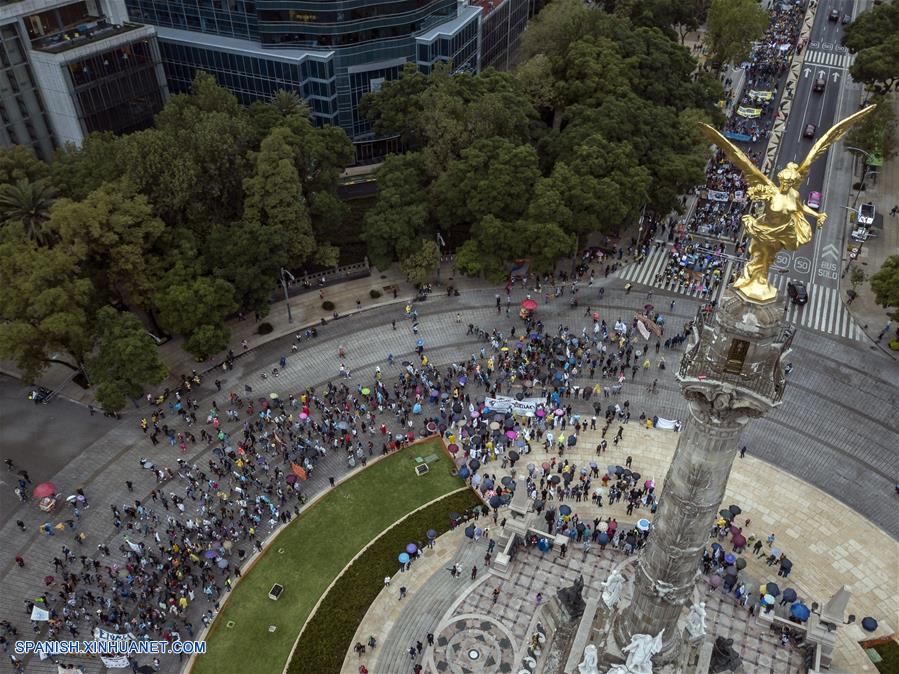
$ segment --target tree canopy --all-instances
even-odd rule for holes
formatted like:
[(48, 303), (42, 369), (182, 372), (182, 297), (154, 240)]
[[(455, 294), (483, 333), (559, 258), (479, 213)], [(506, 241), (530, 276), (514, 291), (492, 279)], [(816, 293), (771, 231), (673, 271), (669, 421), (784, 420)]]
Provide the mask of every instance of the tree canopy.
[(858, 15), (855, 20), (844, 29), (842, 42), (856, 57), (850, 69), (850, 73), (855, 80), (868, 84), (876, 93), (885, 94), (895, 89), (899, 80), (899, 2), (893, 1), (875, 5)]
[(706, 39), (712, 59), (722, 66), (726, 64), (737, 65), (749, 57), (752, 42), (760, 38), (768, 24), (768, 15), (756, 0), (712, 0), (708, 13), (706, 24)]
[(875, 274), (871, 275), (869, 280), (877, 303), (887, 309), (891, 319), (899, 321), (899, 255), (892, 255), (886, 259), (880, 269)]

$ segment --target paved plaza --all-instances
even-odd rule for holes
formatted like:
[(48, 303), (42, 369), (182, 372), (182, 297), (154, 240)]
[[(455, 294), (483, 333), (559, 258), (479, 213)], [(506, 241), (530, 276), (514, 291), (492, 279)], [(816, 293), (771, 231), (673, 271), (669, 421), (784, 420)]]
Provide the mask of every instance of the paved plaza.
[[(802, 598), (822, 601), (844, 584), (853, 592), (849, 612), (878, 617), (880, 635), (896, 629), (897, 581), (894, 479), (899, 472), (894, 414), (899, 380), (895, 363), (864, 344), (801, 328), (794, 342), (793, 365), (783, 406), (750, 426), (743, 439), (749, 449), (746, 459), (736, 459), (728, 494), (752, 520), (752, 532), (761, 537), (772, 532), (797, 565), (789, 581)], [(292, 331), (276, 309), (272, 316), (282, 339), (255, 345), (237, 358), (233, 371), (210, 370), (196, 394), (202, 409), (225, 396), (212, 383), (219, 377), (225, 392), (251, 386), (256, 396), (293, 393), (338, 377), (338, 346), (345, 348), (350, 387), (372, 382), (378, 365), (388, 381), (400, 374), (399, 366), (387, 367), (388, 353), (398, 362), (414, 358), (415, 340), (421, 338), (430, 362), (440, 365), (463, 361), (489, 345), (466, 333), (467, 324), (506, 331), (516, 323), (515, 310), (525, 291), (513, 291), (511, 317), (493, 307), (498, 290), (467, 282), (460, 297), (434, 297), (418, 306), (420, 331), (414, 336), (403, 313), (404, 297), (328, 324), (294, 353)], [(550, 555), (535, 558), (500, 595), (501, 627), (487, 629), (479, 624), (490, 617), (492, 580), (484, 568), (474, 582), (468, 581), (471, 565), (482, 562), (483, 551), (455, 533), (438, 541), (429, 575), (426, 557), (410, 574), (409, 598), (401, 604), (385, 591), (369, 612), (378, 618), (379, 645), (372, 656), (403, 664), (403, 669), (368, 667), (373, 674), (411, 671), (410, 644), (432, 632), (446, 641), (423, 653), (427, 663), (447, 662), (482, 637), (495, 662), (502, 662), (510, 649), (518, 654), (528, 629), (527, 610), (537, 591), (548, 596), (583, 568), (589, 593), (620, 553), (593, 549), (585, 566), (578, 551), (561, 561)], [(140, 469), (139, 458), (148, 457), (159, 466), (175, 467), (178, 459), (204, 466), (211, 452), (204, 444), (190, 445), (186, 454), (165, 442), (153, 447), (138, 426), (145, 409), (124, 411), (120, 422), (96, 416), (100, 436), (72, 432), (70, 461), (49, 471), (22, 452), (15, 459), (38, 482), (52, 480), (64, 495), (82, 487), (93, 507), (83, 510), (77, 527), (85, 534), (85, 554), (96, 556), (97, 544), (107, 544), (113, 554), (104, 563), (121, 561), (124, 536), (110, 525), (109, 505), (144, 500), (156, 486), (152, 473)], [(612, 403), (628, 399), (634, 415), (618, 448), (609, 447), (601, 463), (620, 464), (629, 454), (642, 475), (655, 477), (660, 491), (677, 436), (670, 432), (638, 428), (638, 414), (682, 419), (686, 407), (673, 376), (681, 351), (660, 349), (669, 367), (659, 370), (654, 352), (651, 374), (639, 373)], [(62, 541), (71, 544), (71, 534), (45, 537), (37, 530), (47, 518), (33, 504), (11, 504), (4, 500), (2, 528), (0, 616), (30, 633), (22, 602), (40, 592)], [(587, 302), (608, 321), (627, 320), (648, 301), (645, 291), (624, 292), (623, 283), (614, 276), (602, 282), (605, 293), (600, 301), (597, 286), (581, 290), (579, 308), (570, 308), (566, 296), (539, 307), (538, 316), (552, 334), (561, 323), (577, 333), (588, 322), (584, 310)], [(766, 663), (752, 639), (765, 641), (723, 598), (710, 614), (750, 651), (758, 650), (757, 672), (781, 671), (782, 657)], [(16, 424), (16, 445), (38, 442), (52, 406), (0, 413), (6, 447), (10, 424)], [(657, 293), (653, 300), (667, 317), (666, 334), (672, 334), (694, 316), (699, 303), (688, 298)], [(874, 671), (852, 642), (864, 638), (857, 625), (841, 630), (837, 663), (849, 671)], [(344, 460), (333, 452), (322, 459), (305, 488), (309, 497), (327, 488), (329, 477), (348, 473)], [(596, 433), (583, 432), (577, 448), (565, 456), (581, 466), (595, 456)], [(314, 317), (317, 295), (305, 304), (294, 298), (294, 316)], [(761, 580), (770, 580), (772, 569), (751, 561), (746, 573)], [(53, 664), (33, 658), (26, 663), (28, 672), (56, 672)], [(191, 619), (200, 634), (200, 614), (210, 606), (200, 597)], [(455, 561), (465, 566), (462, 579), (452, 579), (444, 569)], [(591, 504), (572, 504), (585, 520), (599, 514)], [(622, 504), (599, 512), (628, 522)], [(162, 660), (163, 671), (178, 671), (183, 664), (171, 657)], [(282, 354), (288, 362), (275, 379), (270, 371)], [(184, 495), (184, 483), (168, 481), (164, 489)], [(576, 401), (575, 412), (590, 414), (588, 403)], [(60, 523), (71, 515), (56, 512), (49, 520)], [(657, 393), (648, 393), (648, 384), (658, 378)], [(225, 424), (230, 433), (239, 431), (239, 424)], [(26, 560), (24, 569), (15, 564), (16, 555)], [(81, 661), (94, 672), (97, 663)]]

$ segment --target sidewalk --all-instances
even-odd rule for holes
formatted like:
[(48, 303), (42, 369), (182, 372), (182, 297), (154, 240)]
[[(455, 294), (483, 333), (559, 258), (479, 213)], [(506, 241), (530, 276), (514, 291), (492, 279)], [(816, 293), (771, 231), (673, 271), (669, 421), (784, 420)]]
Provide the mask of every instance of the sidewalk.
[[(899, 203), (899, 158), (893, 157), (880, 168), (875, 182), (867, 179), (867, 188), (857, 199), (858, 205), (870, 202), (875, 204), (877, 216), (882, 216), (883, 225), (876, 238), (869, 239), (861, 245), (859, 257), (850, 263), (848, 272), (844, 273), (841, 280), (841, 288), (844, 293), (851, 289), (851, 270), (858, 265), (868, 278), (877, 272), (889, 256), (899, 254), (899, 218), (890, 215), (890, 210)], [(869, 337), (875, 341), (889, 320), (886, 309), (876, 303), (870, 284), (867, 280), (856, 288), (857, 296), (846, 307)], [(899, 357), (898, 353), (890, 351), (888, 337), (884, 336), (877, 346), (894, 357)], [(899, 115), (899, 96), (892, 94), (893, 110)], [(850, 204), (856, 201), (854, 191), (850, 196)], [(852, 184), (860, 179), (860, 175), (853, 175)]]
[[(270, 342), (320, 324), (322, 319), (332, 322), (334, 310), (342, 317), (412, 299), (417, 291), (407, 280), (397, 264), (382, 272), (373, 267), (371, 276), (352, 280), (325, 287), (323, 300), (317, 288), (291, 297), (289, 301), (293, 322), (288, 321), (288, 305), (281, 294), (270, 306), (270, 312), (257, 323), (252, 318), (252, 313), (243, 320), (231, 319), (226, 324), (231, 331), (230, 347), (236, 356)], [(220, 366), (225, 356), (225, 350), (201, 363), (183, 349), (184, 338), (178, 335), (161, 345), (158, 352), (170, 370), (170, 377), (154, 389), (160, 391), (167, 387), (174, 388), (180, 384), (182, 374), (186, 375), (195, 369), (202, 374)], [(85, 390), (70, 381), (74, 371), (52, 363), (36, 383), (54, 391), (62, 389), (59, 394), (78, 403), (98, 406), (93, 388)], [(456, 276), (451, 262), (443, 262), (439, 274), (442, 284), (433, 283), (434, 289), (431, 297), (439, 297), (450, 283), (461, 291), (485, 286), (481, 279)], [(2, 361), (0, 371), (18, 379), (21, 374), (12, 362)], [(263, 322), (271, 324), (274, 331), (265, 335), (258, 334), (258, 325)], [(330, 301), (336, 306), (333, 311), (325, 311), (322, 306), (323, 301)], [(369, 294), (372, 289), (383, 294), (375, 300)], [(242, 340), (247, 340), (247, 349), (242, 348)]]

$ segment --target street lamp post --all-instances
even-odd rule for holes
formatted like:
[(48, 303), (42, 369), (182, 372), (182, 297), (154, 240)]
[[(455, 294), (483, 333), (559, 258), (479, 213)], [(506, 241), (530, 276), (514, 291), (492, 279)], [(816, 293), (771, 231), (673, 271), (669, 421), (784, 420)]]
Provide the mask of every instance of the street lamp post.
[(285, 277), (289, 277), (292, 282), (295, 282), (295, 277), (288, 271), (282, 267), (280, 270), (280, 280), (283, 288), (286, 306), (287, 306), (288, 320), (289, 324), (293, 322), (288, 292), (287, 281)]

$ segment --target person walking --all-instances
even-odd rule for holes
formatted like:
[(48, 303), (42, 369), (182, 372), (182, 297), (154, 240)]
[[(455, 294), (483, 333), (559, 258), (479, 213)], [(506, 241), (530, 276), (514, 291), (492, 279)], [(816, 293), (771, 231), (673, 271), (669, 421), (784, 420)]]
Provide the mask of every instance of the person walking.
[(496, 604), (497, 601), (500, 594), (501, 590), (499, 586), (498, 586), (496, 587), (495, 587), (492, 593), (492, 604)]
[(741, 459), (744, 458), (747, 451), (747, 447), (745, 445), (741, 447), (739, 455)]
[(476, 579), (478, 570), (476, 565), (475, 564), (472, 568), (471, 574), (470, 576), (471, 580), (475, 580)]

